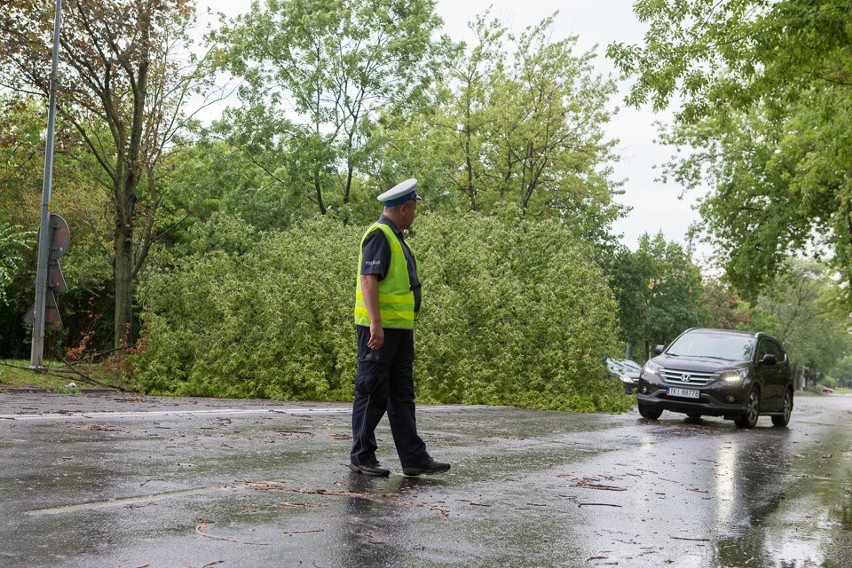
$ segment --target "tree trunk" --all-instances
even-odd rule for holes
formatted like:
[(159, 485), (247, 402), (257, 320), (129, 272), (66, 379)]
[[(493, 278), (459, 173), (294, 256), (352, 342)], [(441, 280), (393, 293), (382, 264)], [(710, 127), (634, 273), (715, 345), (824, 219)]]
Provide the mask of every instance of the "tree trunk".
[(145, 128), (145, 103), (147, 99), (151, 24), (152, 11), (158, 6), (159, 2), (151, 2), (140, 13), (140, 53), (135, 80), (131, 80), (132, 91), (133, 111), (128, 143), (124, 156), (119, 152), (118, 159), (124, 161), (124, 167), (119, 170), (122, 174), (116, 180), (119, 185), (116, 198), (115, 265), (115, 325), (114, 336), (116, 349), (133, 345), (135, 341), (133, 330), (133, 314), (134, 234), (135, 207), (137, 199), (137, 188), (140, 180), (142, 151), (142, 135)]
[(351, 189), (354, 175), (354, 166), (349, 162), (347, 169), (347, 176), (343, 199), (343, 204), (349, 204), (350, 200)]
[(132, 222), (128, 215), (125, 221), (117, 222), (114, 238), (115, 255), (114, 262), (115, 312), (114, 344), (116, 349), (126, 347), (133, 344), (133, 269), (133, 235)]
[(315, 168), (314, 173), (314, 188), (317, 202), (320, 214), (325, 215), (327, 211), (323, 199), (321, 182), (320, 177), (320, 172), (319, 168)]

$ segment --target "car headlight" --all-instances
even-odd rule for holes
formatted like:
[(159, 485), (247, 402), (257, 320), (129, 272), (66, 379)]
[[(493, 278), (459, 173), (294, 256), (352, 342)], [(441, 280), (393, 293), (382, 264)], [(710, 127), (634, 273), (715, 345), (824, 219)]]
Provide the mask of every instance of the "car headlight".
[(643, 376), (648, 375), (659, 377), (663, 376), (662, 375), (663, 367), (651, 361), (648, 361), (645, 365), (642, 372)]
[(619, 377), (622, 382), (632, 384), (632, 379), (627, 375), (620, 375), (620, 377)]
[(747, 374), (746, 369), (738, 369), (734, 370), (724, 371), (720, 373), (720, 378), (726, 382), (733, 383), (740, 382), (746, 378)]

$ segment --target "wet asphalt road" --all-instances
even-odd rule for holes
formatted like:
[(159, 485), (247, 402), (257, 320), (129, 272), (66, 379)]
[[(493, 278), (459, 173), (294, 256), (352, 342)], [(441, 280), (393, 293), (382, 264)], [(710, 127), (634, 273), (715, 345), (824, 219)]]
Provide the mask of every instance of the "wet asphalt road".
[(438, 566), (817, 567), (852, 567), (852, 396), (798, 397), (789, 429), (772, 428), (769, 418), (761, 418), (755, 431), (737, 430), (732, 423), (713, 418), (693, 422), (666, 412), (658, 422), (642, 421), (635, 412), (621, 415), (587, 415), (500, 408), (419, 406), (418, 425), (433, 455), (454, 465), (443, 477), (403, 478), (385, 420), (379, 430), (380, 459), (394, 471), (388, 479), (371, 478), (348, 472), (349, 405), (222, 400), (142, 398), (119, 394), (80, 395), (0, 394), (0, 496), (0, 566), (5, 567), (420, 567)]

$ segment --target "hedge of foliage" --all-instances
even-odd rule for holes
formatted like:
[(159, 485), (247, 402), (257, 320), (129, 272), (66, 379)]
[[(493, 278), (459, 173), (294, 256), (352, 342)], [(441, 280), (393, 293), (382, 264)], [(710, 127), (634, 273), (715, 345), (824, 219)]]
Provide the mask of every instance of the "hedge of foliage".
[[(418, 256), (424, 283), (424, 303), (417, 329), (415, 378), (419, 402), (506, 405), (583, 411), (624, 410), (632, 404), (617, 381), (605, 378), (603, 354), (615, 352), (616, 307), (607, 283), (585, 248), (576, 244), (569, 231), (556, 223), (493, 218), (472, 214), (457, 218), (426, 214), (419, 217), (409, 241)], [(134, 373), (139, 387), (150, 393), (165, 394), (312, 400), (351, 400), (356, 363), (355, 336), (352, 317), (358, 241), (365, 227), (347, 227), (331, 219), (317, 218), (280, 233), (258, 235), (235, 219), (218, 218), (196, 232), (195, 253), (172, 268), (148, 276), (142, 286), (144, 334)]]

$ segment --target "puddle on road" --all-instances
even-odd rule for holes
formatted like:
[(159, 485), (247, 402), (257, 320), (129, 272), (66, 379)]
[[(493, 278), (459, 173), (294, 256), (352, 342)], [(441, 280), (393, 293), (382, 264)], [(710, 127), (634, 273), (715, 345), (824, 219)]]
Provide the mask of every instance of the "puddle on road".
[(713, 568), (739, 568), (746, 565), (761, 568), (844, 568), (852, 565), (852, 471), (849, 467), (849, 449), (847, 440), (832, 440), (818, 446), (806, 454), (795, 454), (789, 467), (781, 460), (756, 476), (753, 468), (740, 473), (751, 476), (756, 498), (747, 500), (740, 516), (745, 521), (738, 535), (736, 530), (714, 543), (712, 564)]

